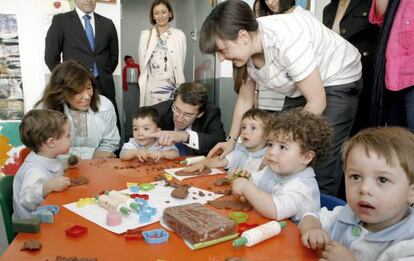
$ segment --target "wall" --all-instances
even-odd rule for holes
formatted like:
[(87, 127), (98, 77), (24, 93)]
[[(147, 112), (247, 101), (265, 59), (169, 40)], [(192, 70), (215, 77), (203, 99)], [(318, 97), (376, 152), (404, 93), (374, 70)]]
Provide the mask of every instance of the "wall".
[[(25, 111), (30, 110), (36, 101), (40, 98), (46, 83), (46, 79), (45, 74), (50, 73), (44, 62), (44, 56), (45, 36), (51, 19), (46, 17), (47, 4), (51, 1), (37, 0), (0, 0), (0, 12), (7, 13), (16, 14), (18, 22), (20, 55), (24, 97)], [(120, 40), (120, 0), (115, 4), (109, 4), (97, 3), (96, 12), (112, 19), (118, 32), (118, 36)], [(115, 82), (117, 90), (117, 101), (120, 96), (120, 67), (118, 67), (114, 73)]]

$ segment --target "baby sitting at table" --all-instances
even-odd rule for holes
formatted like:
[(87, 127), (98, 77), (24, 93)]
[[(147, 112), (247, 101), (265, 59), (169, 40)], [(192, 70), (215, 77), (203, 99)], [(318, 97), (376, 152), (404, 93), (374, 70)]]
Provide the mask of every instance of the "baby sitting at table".
[(130, 142), (124, 144), (119, 157), (123, 160), (131, 160), (137, 158), (140, 162), (153, 161), (157, 161), (162, 158), (173, 159), (179, 156), (178, 149), (174, 146), (163, 146), (157, 143), (157, 138), (148, 137), (148, 135), (158, 131), (160, 131), (159, 124), (159, 115), (157, 109), (150, 107), (140, 107), (135, 115), (134, 115), (132, 123), (133, 131), (133, 137), (128, 141)]
[(69, 178), (63, 176), (63, 170), (62, 163), (57, 160), (58, 155), (65, 154), (69, 151), (71, 143), (70, 132), (70, 124), (66, 115), (58, 111), (42, 109), (28, 111), (23, 117), (20, 126), (20, 138), (23, 144), (32, 151), (27, 156), (15, 176), (13, 182), (13, 207), (15, 216), (20, 219), (26, 218), (30, 218), (30, 213), (36, 209), (47, 195), (52, 192), (65, 190), (70, 184)]
[(228, 173), (238, 172), (241, 169), (251, 172), (259, 171), (262, 164), (263, 158), (266, 152), (266, 141), (265, 128), (270, 119), (270, 113), (259, 109), (250, 109), (243, 114), (241, 129), (241, 143), (236, 144), (235, 149), (221, 160), (219, 156), (216, 156), (212, 158), (208, 158), (194, 164), (184, 169), (184, 171), (191, 172), (198, 170), (201, 171), (206, 168), (223, 167), (228, 170)]
[(332, 129), (327, 120), (314, 114), (295, 109), (290, 111), (282, 112), (275, 116), (267, 127), (267, 150), (265, 158), (268, 165), (261, 171), (251, 173), (250, 181), (244, 178), (236, 178), (232, 185), (232, 193), (244, 196), (259, 213), (267, 218), (279, 220), (289, 218), (299, 221), (306, 212), (320, 210), (320, 194), (314, 171), (311, 165), (324, 160), (330, 155)]
[(375, 260), (379, 261), (392, 260), (411, 260), (414, 255), (414, 211), (409, 205), (414, 200), (414, 134), (407, 130), (399, 127), (392, 127), (388, 128), (371, 128), (362, 130), (343, 145), (342, 154), (344, 165), (347, 205), (335, 207), (332, 211), (322, 208), (317, 215), (311, 214), (304, 216), (299, 225), (303, 243), (306, 247), (314, 249), (322, 249), (321, 260)]

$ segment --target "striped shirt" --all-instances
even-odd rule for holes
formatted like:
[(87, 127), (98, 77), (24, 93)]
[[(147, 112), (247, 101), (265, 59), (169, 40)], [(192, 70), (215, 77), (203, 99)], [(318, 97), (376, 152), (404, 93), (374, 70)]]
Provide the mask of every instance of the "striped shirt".
[(248, 74), (254, 81), (289, 97), (297, 97), (302, 95), (294, 84), (310, 75), (318, 65), (324, 87), (345, 84), (355, 82), (361, 78), (361, 68), (360, 55), (357, 49), (340, 36), (326, 27), (309, 12), (300, 7), (296, 7), (294, 12), (287, 14), (282, 14), (262, 17), (257, 19), (259, 24), (259, 32), (261, 36), (265, 59), (265, 65), (258, 70), (250, 59), (247, 64)]

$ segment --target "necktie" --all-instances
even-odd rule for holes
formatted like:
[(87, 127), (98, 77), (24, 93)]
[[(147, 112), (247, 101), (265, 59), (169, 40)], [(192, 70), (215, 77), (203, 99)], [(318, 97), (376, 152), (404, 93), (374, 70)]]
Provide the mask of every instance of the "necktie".
[(182, 158), (182, 156), (186, 156), (188, 155), (187, 146), (185, 144), (181, 143), (176, 143), (175, 145), (177, 148), (179, 152), (179, 154)]
[[(92, 51), (94, 51), (95, 41), (94, 36), (93, 29), (90, 22), (91, 17), (88, 15), (84, 15), (83, 18), (85, 22), (85, 31), (89, 42), (90, 48), (91, 46)], [(95, 78), (98, 76), (98, 71), (96, 63), (94, 61), (93, 70), (93, 74)]]

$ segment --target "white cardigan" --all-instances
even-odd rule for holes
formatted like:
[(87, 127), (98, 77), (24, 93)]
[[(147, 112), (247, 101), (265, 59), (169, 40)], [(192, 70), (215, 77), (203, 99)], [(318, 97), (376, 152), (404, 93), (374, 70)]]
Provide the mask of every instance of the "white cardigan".
[[(139, 48), (138, 52), (139, 64), (141, 69), (141, 73), (139, 78), (140, 96), (140, 107), (149, 105), (145, 100), (147, 88), (147, 83), (150, 71), (149, 62), (151, 55), (155, 48), (157, 44), (157, 30), (155, 26), (154, 26), (151, 33), (150, 29), (145, 30), (141, 32), (139, 43)], [(184, 68), (186, 53), (186, 38), (184, 34), (181, 30), (170, 27), (171, 35), (167, 40), (168, 58), (172, 60), (174, 74), (177, 87), (185, 81), (183, 70)], [(151, 38), (149, 38), (151, 34)]]

